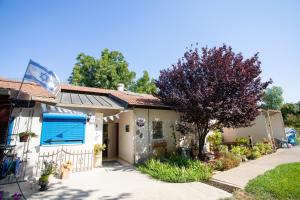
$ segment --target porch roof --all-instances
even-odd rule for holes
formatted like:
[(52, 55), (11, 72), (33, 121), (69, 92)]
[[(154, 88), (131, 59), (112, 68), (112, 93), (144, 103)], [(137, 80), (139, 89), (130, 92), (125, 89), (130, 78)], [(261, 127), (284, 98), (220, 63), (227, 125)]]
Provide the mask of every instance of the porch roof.
[(107, 96), (99, 94), (88, 94), (82, 93), (66, 92), (62, 91), (56, 98), (57, 106), (72, 107), (78, 107), (95, 108), (99, 108), (106, 109), (104, 108), (111, 109), (125, 109), (121, 105)]

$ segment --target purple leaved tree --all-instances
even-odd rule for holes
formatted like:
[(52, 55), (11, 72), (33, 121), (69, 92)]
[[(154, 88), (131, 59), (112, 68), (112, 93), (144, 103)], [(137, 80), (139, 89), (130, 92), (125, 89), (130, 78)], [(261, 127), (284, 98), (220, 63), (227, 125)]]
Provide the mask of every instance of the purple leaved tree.
[(272, 81), (262, 82), (260, 77), (261, 71), (257, 53), (249, 59), (244, 59), (241, 53), (235, 54), (230, 47), (224, 45), (221, 47), (215, 47), (211, 49), (203, 48), (200, 53), (197, 48), (191, 48), (185, 52), (184, 56), (177, 64), (166, 70), (162, 70), (156, 84), (159, 89), (157, 96), (164, 103), (171, 106), (176, 111), (181, 113), (181, 117), (177, 129), (183, 133), (192, 131), (197, 134), (199, 145), (199, 155), (202, 155), (205, 138), (210, 130), (225, 127), (241, 127), (249, 125), (259, 113), (258, 104), (261, 100), (263, 91)]

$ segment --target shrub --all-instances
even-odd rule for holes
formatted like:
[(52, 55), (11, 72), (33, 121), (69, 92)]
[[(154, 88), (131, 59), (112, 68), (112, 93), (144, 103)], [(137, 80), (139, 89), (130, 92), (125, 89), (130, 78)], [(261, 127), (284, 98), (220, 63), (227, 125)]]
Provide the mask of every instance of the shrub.
[(246, 155), (247, 149), (247, 147), (241, 146), (234, 146), (233, 148), (232, 146), (231, 153), (232, 153), (238, 156)]
[(254, 146), (251, 152), (251, 154), (249, 158), (250, 159), (256, 159), (260, 157), (261, 157), (260, 149), (256, 146)]
[(209, 163), (211, 167), (215, 170), (217, 170), (222, 171), (223, 169), (223, 165), (222, 160), (215, 160)]
[(260, 154), (264, 155), (265, 153), (266, 155), (266, 151), (264, 143), (260, 142), (259, 142), (255, 144), (255, 148), (256, 146), (259, 150)]
[(224, 154), (222, 158), (220, 160), (222, 163), (222, 169), (220, 170), (226, 170), (239, 166), (240, 162), (241, 162), (241, 158), (240, 157), (235, 155), (235, 154), (229, 152), (229, 153)]
[(222, 141), (223, 141), (223, 137), (221, 131), (217, 130), (212, 133), (214, 134), (209, 135), (207, 139), (208, 143), (209, 141), (211, 145), (213, 150), (217, 150), (219, 145), (221, 145)]
[(228, 146), (224, 145), (219, 145), (218, 148), (219, 153), (223, 154), (228, 153), (229, 149), (228, 151)]
[(166, 158), (161, 160), (155, 159), (150, 159), (145, 162), (146, 163), (137, 167), (141, 172), (146, 173), (155, 178), (167, 182), (185, 182), (202, 181), (206, 181), (210, 179), (212, 175), (212, 168), (208, 165), (201, 162), (197, 160), (193, 160), (179, 156), (171, 156), (170, 158)]
[(235, 141), (236, 141), (238, 145), (248, 146), (249, 144), (249, 139), (246, 137), (237, 137)]

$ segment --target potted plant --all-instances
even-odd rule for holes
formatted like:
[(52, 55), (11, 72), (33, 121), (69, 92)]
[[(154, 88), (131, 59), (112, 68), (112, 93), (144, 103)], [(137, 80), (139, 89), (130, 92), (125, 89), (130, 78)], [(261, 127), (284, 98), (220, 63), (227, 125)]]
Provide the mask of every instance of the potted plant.
[(37, 135), (35, 133), (27, 131), (23, 132), (22, 132), (18, 134), (19, 136), (20, 142), (27, 142), (30, 136), (31, 137), (37, 137)]
[(102, 165), (102, 150), (103, 152), (106, 148), (106, 145), (104, 144), (95, 144), (94, 147), (94, 166), (95, 168), (103, 166)]
[(39, 182), (38, 182), (40, 186), (40, 191), (44, 191), (48, 189), (49, 179), (49, 175), (41, 175), (40, 179), (39, 177)]
[(44, 191), (48, 189), (48, 185), (50, 181), (50, 177), (53, 176), (53, 175), (56, 171), (56, 164), (54, 162), (50, 162), (44, 161), (44, 169), (42, 171), (41, 177), (39, 179), (40, 191)]

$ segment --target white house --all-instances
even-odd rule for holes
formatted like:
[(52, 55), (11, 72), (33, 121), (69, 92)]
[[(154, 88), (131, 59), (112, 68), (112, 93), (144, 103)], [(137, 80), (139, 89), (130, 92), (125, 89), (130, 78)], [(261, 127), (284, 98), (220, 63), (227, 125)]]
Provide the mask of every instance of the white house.
[[(8, 137), (9, 145), (16, 145), (15, 149), (21, 159), (26, 162), (26, 176), (35, 176), (40, 166), (43, 159), (58, 159), (62, 162), (71, 161), (75, 162), (80, 159), (79, 165), (85, 166), (92, 161), (88, 159), (93, 155), (89, 154), (96, 143), (103, 143), (107, 144), (107, 150), (103, 153), (104, 159), (121, 159), (132, 164), (144, 159), (158, 150), (162, 151), (166, 150), (171, 151), (175, 149), (173, 134), (174, 134), (174, 125), (179, 118), (179, 114), (173, 111), (167, 106), (163, 105), (157, 98), (151, 95), (140, 94), (124, 91), (121, 86), (117, 90), (113, 90), (67, 85), (61, 85), (61, 92), (56, 98), (52, 96), (39, 86), (33, 83), (24, 83), (22, 87), (21, 93), (18, 101), (16, 101), (16, 93), (20, 86), (20, 82), (6, 79), (0, 79), (0, 88), (7, 90), (8, 98), (15, 105), (11, 115), (12, 119), (9, 126)], [(39, 137), (29, 139), (29, 142), (20, 142), (16, 134), (24, 131), (31, 131), (37, 134)], [(58, 156), (54, 153), (62, 150), (73, 153)], [(79, 156), (74, 159), (75, 154)]]

